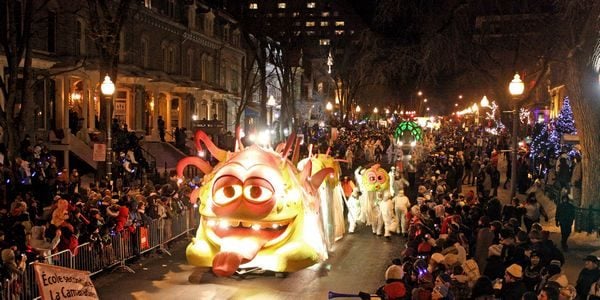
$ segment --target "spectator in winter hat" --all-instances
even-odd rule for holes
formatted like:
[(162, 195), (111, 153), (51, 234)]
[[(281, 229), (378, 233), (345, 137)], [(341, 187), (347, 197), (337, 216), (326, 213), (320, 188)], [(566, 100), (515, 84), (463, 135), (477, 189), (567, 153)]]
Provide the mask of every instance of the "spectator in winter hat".
[(406, 288), (403, 282), (404, 272), (403, 268), (398, 265), (392, 265), (388, 267), (385, 273), (386, 284), (379, 288), (377, 294), (383, 297), (381, 299), (400, 299), (406, 296)]
[(501, 288), (500, 295), (502, 299), (520, 299), (522, 295), (526, 292), (526, 288), (524, 283), (522, 281), (522, 267), (517, 264), (512, 264), (506, 269), (504, 277), (504, 281)]

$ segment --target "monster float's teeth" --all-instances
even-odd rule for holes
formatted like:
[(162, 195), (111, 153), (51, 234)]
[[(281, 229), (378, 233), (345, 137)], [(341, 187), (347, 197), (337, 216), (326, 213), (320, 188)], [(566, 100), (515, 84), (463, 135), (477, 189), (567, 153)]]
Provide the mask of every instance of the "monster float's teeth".
[(230, 220), (228, 221), (230, 226), (233, 227), (238, 227), (240, 225), (240, 221), (238, 220)]
[(229, 227), (229, 222), (226, 220), (220, 220), (219, 223), (219, 227), (224, 229)]
[(261, 229), (260, 225), (258, 224), (253, 224), (252, 227), (253, 230), (257, 231)]
[(280, 225), (278, 224), (272, 224), (271, 228), (272, 227), (274, 229), (278, 229)]
[[(256, 224), (251, 223), (253, 222), (248, 222), (242, 221), (241, 223), (242, 227), (249, 228), (255, 226), (253, 225), (258, 225)], [(259, 227), (260, 229), (260, 226)]]

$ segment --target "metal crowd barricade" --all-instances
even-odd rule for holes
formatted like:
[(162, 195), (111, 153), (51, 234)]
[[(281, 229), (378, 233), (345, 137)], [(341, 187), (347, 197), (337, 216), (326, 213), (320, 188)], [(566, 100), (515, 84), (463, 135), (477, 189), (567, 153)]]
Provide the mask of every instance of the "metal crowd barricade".
[[(153, 250), (159, 249), (165, 253), (170, 254), (165, 247), (166, 244), (180, 237), (192, 235), (199, 223), (199, 212), (197, 208), (192, 207), (176, 215), (168, 221), (164, 220), (154, 220), (142, 227), (136, 227), (134, 231), (126, 230), (111, 235), (110, 243), (89, 242), (79, 245), (74, 254), (69, 250), (64, 250), (50, 255), (44, 258), (44, 262), (59, 266), (91, 272), (90, 276), (95, 275), (109, 269), (117, 270), (122, 269), (131, 272), (135, 272), (125, 263), (130, 259)], [(35, 280), (33, 267), (31, 263), (26, 266), (25, 271), (11, 280), (2, 280), (0, 287), (0, 299), (15, 300), (27, 300), (39, 298), (39, 292)], [(13, 279), (21, 284), (12, 283)], [(142, 236), (143, 229), (147, 232)]]

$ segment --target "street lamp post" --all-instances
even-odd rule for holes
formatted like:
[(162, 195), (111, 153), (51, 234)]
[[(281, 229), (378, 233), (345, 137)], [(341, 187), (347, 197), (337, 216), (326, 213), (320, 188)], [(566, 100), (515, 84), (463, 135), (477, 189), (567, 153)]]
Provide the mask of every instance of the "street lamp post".
[(359, 118), (359, 116), (361, 109), (359, 105), (356, 105), (355, 112), (355, 119), (358, 120)]
[(509, 85), (509, 91), (514, 101), (512, 114), (513, 120), (512, 119), (513, 124), (511, 142), (512, 146), (511, 169), (511, 191), (510, 196), (511, 200), (516, 194), (517, 178), (517, 166), (518, 144), (518, 137), (517, 139), (519, 121), (518, 108), (518, 101), (523, 93), (524, 89), (524, 84), (520, 78), (519, 74), (517, 72)]
[(273, 119), (274, 121), (273, 113), (273, 109), (276, 105), (277, 104), (275, 98), (272, 96), (274, 95), (270, 95), (268, 100), (266, 104), (269, 108), (269, 125), (271, 128), (269, 129), (272, 129), (273, 125)]
[(112, 113), (112, 97), (115, 91), (115, 86), (111, 79), (109, 75), (107, 74), (104, 79), (104, 81), (101, 85), (101, 90), (102, 94), (106, 97), (107, 103), (106, 108), (107, 143), (106, 150), (106, 176), (110, 184), (112, 177), (112, 128), (112, 123), (111, 119)]

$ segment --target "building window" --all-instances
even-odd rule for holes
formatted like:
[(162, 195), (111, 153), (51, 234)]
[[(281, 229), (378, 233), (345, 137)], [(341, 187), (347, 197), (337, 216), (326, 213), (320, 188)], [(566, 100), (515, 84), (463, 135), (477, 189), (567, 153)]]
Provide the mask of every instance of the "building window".
[(319, 42), (320, 45), (323, 46), (330, 45), (330, 39), (320, 39)]
[(209, 12), (205, 14), (204, 19), (204, 31), (207, 35), (211, 36), (213, 35), (213, 31), (214, 21), (215, 15), (211, 12)]
[(207, 78), (208, 72), (208, 59), (206, 54), (202, 54), (201, 59), (201, 63), (200, 67), (201, 71), (201, 77), (200, 79), (204, 81), (207, 81), (208, 77)]
[(285, 9), (286, 7), (286, 3), (284, 2), (279, 2), (278, 4), (278, 8), (281, 9)]
[(345, 24), (345, 22), (343, 21), (336, 21), (335, 24), (336, 27), (343, 27)]
[(315, 31), (306, 31), (306, 35), (309, 36), (314, 36), (315, 35)]
[(75, 44), (75, 54), (78, 55), (82, 55), (86, 53), (86, 45), (85, 41), (86, 36), (85, 31), (85, 24), (83, 20), (78, 19), (76, 22), (76, 34), (74, 42)]
[(338, 11), (334, 11), (333, 14), (333, 16), (337, 17), (338, 15), (339, 17), (339, 12)]
[(325, 11), (321, 13), (321, 16), (324, 17), (329, 17), (330, 15), (330, 13), (326, 11)]
[(281, 12), (283, 13), (279, 13), (276, 15), (280, 18), (281, 18), (285, 17), (285, 13)]
[(316, 3), (314, 2), (307, 2), (307, 8), (314, 8), (316, 7)]
[(329, 22), (325, 21), (321, 21), (320, 24), (321, 27), (325, 27), (329, 26)]
[(149, 9), (153, 8), (152, 7), (152, 1), (150, 0), (144, 0), (144, 6)]
[(335, 30), (335, 35), (343, 35), (344, 34), (344, 30)]
[(301, 14), (298, 12), (293, 12), (292, 15), (293, 17), (297, 17)]
[(50, 52), (55, 52), (56, 50), (56, 33), (57, 15), (55, 12), (51, 11), (48, 12), (47, 25), (47, 51)]
[(315, 26), (315, 22), (313, 21), (308, 21), (305, 23), (306, 27), (313, 27)]
[(141, 40), (140, 47), (141, 48), (140, 51), (141, 65), (145, 68), (149, 67), (148, 66), (148, 42), (146, 38), (142, 38)]
[(250, 3), (249, 5), (249, 9), (253, 10), (257, 10), (258, 8), (258, 4), (253, 2), (254, 3)]
[(167, 16), (171, 18), (174, 18), (175, 16), (175, 1), (173, 0), (169, 0), (167, 3)]
[(231, 41), (230, 40), (230, 26), (231, 25), (227, 24), (223, 26), (223, 40), (227, 42)]
[(194, 53), (192, 49), (189, 49), (187, 55), (187, 75), (191, 77), (189, 78), (193, 78), (193, 69), (194, 61), (193, 56), (194, 58)]

